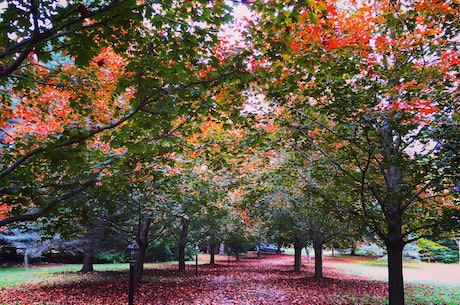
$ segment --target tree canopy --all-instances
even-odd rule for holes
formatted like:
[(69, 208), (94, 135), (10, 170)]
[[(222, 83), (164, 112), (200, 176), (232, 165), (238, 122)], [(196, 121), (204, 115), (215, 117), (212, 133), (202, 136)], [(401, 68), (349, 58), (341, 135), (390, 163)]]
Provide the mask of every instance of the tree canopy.
[[(452, 233), (460, 227), (459, 176), (459, 5), (454, 1), (423, 0), (409, 1), (384, 0), (380, 1), (243, 1), (253, 15), (234, 19), (231, 2), (219, 1), (63, 1), (11, 0), (1, 10), (0, 93), (0, 227), (39, 220), (53, 230), (73, 221), (86, 225), (81, 215), (134, 211), (136, 199), (143, 201), (136, 207), (150, 220), (182, 228), (178, 244), (185, 245), (192, 218), (197, 222), (194, 230), (237, 243), (245, 240), (274, 238), (300, 246), (311, 241), (319, 250), (339, 232), (357, 236), (372, 233), (384, 243), (389, 255), (390, 305), (405, 304), (402, 276), (402, 250), (406, 244), (428, 236)], [(216, 222), (207, 221), (199, 214), (214, 215)], [(275, 224), (282, 232), (266, 229)]]
[[(223, 109), (228, 116), (234, 116), (230, 107), (238, 108), (237, 103), (229, 104), (223, 97), (231, 92), (235, 83), (242, 83), (244, 72), (237, 58), (241, 52), (229, 52), (231, 46), (224, 40), (219, 40), (219, 26), (230, 19), (228, 7), (222, 2), (211, 5), (206, 2), (151, 2), (119, 1), (108, 5), (100, 1), (78, 5), (70, 3), (55, 5), (48, 1), (13, 1), (2, 13), (5, 24), (2, 64), (6, 70), (15, 70), (2, 75), (3, 86), (0, 127), (2, 131), (2, 207), (9, 216), (0, 220), (0, 225), (26, 220), (34, 220), (55, 208), (58, 204), (104, 179), (126, 176), (127, 172), (135, 173), (137, 168), (177, 147), (173, 143), (177, 132), (192, 132), (191, 122), (203, 118), (206, 113), (221, 118)], [(18, 11), (23, 12), (15, 20), (12, 16)]]
[[(349, 190), (359, 195), (358, 199), (343, 206), (353, 214), (360, 216), (385, 243), (389, 254), (390, 304), (404, 304), (401, 255), (404, 245), (412, 240), (446, 229), (446, 224), (454, 229), (458, 224), (458, 202), (458, 167), (454, 166), (459, 152), (446, 152), (459, 137), (449, 138), (450, 130), (458, 128), (458, 59), (458, 31), (451, 25), (458, 24), (458, 7), (454, 2), (414, 1), (409, 3), (397, 1), (380, 1), (369, 4), (360, 2), (340, 3), (320, 1), (316, 2), (289, 4), (280, 2), (257, 6), (261, 16), (254, 27), (255, 48), (262, 54), (257, 65), (261, 75), (259, 79), (268, 99), (283, 110), (285, 123), (292, 131), (293, 137), (301, 140), (299, 149), (314, 150), (328, 161), (338, 177), (334, 180), (348, 185)], [(438, 133), (443, 133), (448, 137), (438, 138)], [(448, 220), (439, 215), (450, 215)]]

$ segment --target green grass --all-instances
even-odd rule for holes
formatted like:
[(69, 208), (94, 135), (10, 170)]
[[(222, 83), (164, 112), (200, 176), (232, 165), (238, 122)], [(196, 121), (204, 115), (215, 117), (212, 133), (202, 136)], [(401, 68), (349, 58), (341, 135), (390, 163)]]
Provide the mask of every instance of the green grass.
[(460, 304), (460, 291), (455, 288), (451, 288), (431, 286), (421, 285), (414, 285), (406, 288), (406, 305), (431, 304), (436, 305), (434, 304), (456, 305)]
[[(406, 305), (445, 305), (456, 305), (460, 304), (460, 295), (458, 291), (452, 288), (448, 289), (438, 287), (434, 287), (422, 285), (417, 285), (406, 288), (405, 300)], [(375, 304), (388, 305), (388, 299), (385, 297), (366, 295), (362, 296), (355, 296), (351, 295), (346, 297), (345, 299), (352, 304)], [(339, 297), (338, 297), (339, 301), (344, 301)]]
[[(460, 292), (454, 288), (445, 288), (422, 285), (415, 285), (405, 288), (405, 300), (406, 305), (456, 305), (460, 304)], [(368, 295), (357, 296), (349, 295), (344, 298), (342, 297), (337, 297), (337, 303), (343, 303), (344, 299), (351, 304), (373, 304), (388, 305), (388, 301), (387, 297)]]
[[(66, 273), (77, 272), (81, 269), (82, 265), (78, 264), (67, 264), (65, 265), (55, 265), (26, 268), (21, 267), (7, 268), (0, 268), (0, 287), (10, 286), (22, 283), (36, 283), (51, 277), (57, 273)], [(126, 264), (95, 264), (94, 267), (95, 271), (120, 271), (129, 269), (129, 265), (125, 263)]]
[(58, 265), (60, 266), (40, 267), (35, 267), (27, 269), (22, 267), (8, 268), (4, 268), (0, 269), (0, 287), (6, 286), (10, 286), (15, 284), (29, 282), (36, 282), (43, 278), (47, 277), (55, 273), (62, 272), (71, 272), (78, 271), (81, 266), (77, 265)]

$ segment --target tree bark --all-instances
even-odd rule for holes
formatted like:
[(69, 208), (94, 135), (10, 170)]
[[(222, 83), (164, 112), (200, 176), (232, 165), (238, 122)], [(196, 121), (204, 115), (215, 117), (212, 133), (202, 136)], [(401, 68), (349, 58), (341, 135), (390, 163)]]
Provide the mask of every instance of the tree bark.
[(385, 241), (388, 257), (389, 301), (389, 305), (405, 305), (403, 274), (403, 249), (405, 245), (402, 233), (402, 215), (396, 209), (389, 213), (390, 216), (388, 220), (388, 235)]
[(322, 257), (323, 255), (322, 250), (324, 243), (324, 239), (321, 231), (317, 225), (312, 223), (311, 227), (312, 233), (312, 242), (314, 250), (315, 260), (314, 258), (315, 266), (315, 271), (314, 278), (320, 279), (323, 278), (322, 261)]
[(215, 265), (215, 249), (211, 247), (210, 250), (211, 251), (210, 254), (210, 265)]
[(93, 262), (94, 264), (94, 250), (97, 243), (98, 243), (99, 237), (102, 233), (102, 229), (94, 226), (89, 228), (86, 234), (83, 238), (83, 262), (82, 269), (79, 271), (82, 273), (86, 273), (94, 271)]
[(300, 245), (296, 245), (295, 243), (294, 248), (295, 252), (294, 269), (296, 273), (300, 273), (301, 269), (301, 256), (302, 246)]
[(180, 272), (185, 271), (186, 267), (185, 262), (185, 248), (187, 243), (188, 231), (189, 224), (190, 222), (188, 217), (183, 217), (181, 221), (182, 227), (180, 233), (180, 238), (178, 244), (178, 252), (179, 270)]
[(139, 252), (136, 261), (134, 269), (134, 277), (133, 277), (135, 285), (139, 284), (142, 278), (144, 266), (145, 257), (147, 248), (149, 243), (148, 236), (151, 220), (151, 216), (147, 216), (140, 220), (139, 225), (137, 237), (137, 241), (139, 248)]
[(83, 263), (82, 268), (79, 273), (84, 273), (93, 272), (94, 270), (93, 264), (94, 262), (94, 248), (92, 243), (88, 241), (84, 241), (83, 259)]
[(385, 215), (388, 233), (383, 237), (387, 249), (388, 257), (389, 291), (389, 305), (405, 305), (404, 294), (402, 255), (403, 249), (405, 244), (403, 238), (402, 230), (403, 222), (403, 214), (404, 210), (401, 206), (403, 189), (404, 171), (399, 161), (398, 152), (400, 152), (400, 143), (398, 143), (397, 131), (392, 129), (391, 122), (385, 121), (379, 130), (382, 134), (381, 138), (383, 161), (384, 166), (383, 170), (387, 191), (385, 204), (386, 208)]
[(240, 261), (240, 247), (238, 243), (235, 247), (235, 257), (236, 261)]
[(186, 267), (185, 262), (185, 249), (186, 245), (182, 243), (179, 243), (178, 248), (178, 252), (179, 270), (180, 272), (185, 271)]
[(354, 241), (352, 241), (352, 246), (350, 255), (352, 256), (356, 256), (356, 245)]
[(318, 279), (319, 279), (323, 278), (322, 261), (322, 254), (323, 256), (322, 249), (322, 244), (320, 244), (316, 246), (314, 244), (315, 262), (315, 272), (314, 277)]
[(215, 238), (213, 237), (211, 237), (208, 243), (209, 248), (210, 260), (210, 265), (215, 265), (215, 255), (216, 249), (218, 245), (218, 244)]
[(404, 292), (402, 255), (403, 249), (403, 245), (398, 243), (392, 244), (387, 244), (388, 261), (389, 281), (389, 305), (404, 305), (405, 303)]

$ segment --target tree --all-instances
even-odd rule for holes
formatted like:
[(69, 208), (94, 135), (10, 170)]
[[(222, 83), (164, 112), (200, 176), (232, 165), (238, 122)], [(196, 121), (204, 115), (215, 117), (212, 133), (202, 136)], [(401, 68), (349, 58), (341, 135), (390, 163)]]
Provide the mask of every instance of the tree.
[[(11, 45), (2, 54), (7, 61), (4, 76), (14, 80), (17, 76), (10, 69), (27, 76), (32, 85), (5, 81), (3, 85), (1, 129), (2, 133), (2, 164), (0, 175), (2, 182), (2, 215), (0, 226), (22, 221), (33, 221), (53, 212), (70, 198), (109, 177), (116, 176), (114, 163), (129, 159), (124, 165), (131, 165), (130, 172), (139, 166), (148, 165), (149, 144), (155, 144), (161, 156), (167, 149), (169, 138), (200, 114), (209, 113), (218, 117), (220, 108), (228, 110), (233, 108), (230, 102), (216, 103), (216, 96), (232, 93), (233, 82), (244, 83), (233, 76), (246, 74), (243, 65), (236, 59), (242, 55), (237, 52), (228, 52), (229, 48), (225, 42), (219, 43), (219, 26), (231, 18), (223, 1), (209, 6), (207, 2), (162, 3), (156, 4), (150, 2), (139, 5), (134, 1), (122, 1), (107, 6), (103, 3), (95, 2), (86, 7), (73, 5), (57, 6), (48, 1), (17, 2), (18, 6), (11, 4), (2, 14), (6, 21), (9, 35), (1, 37)], [(74, 42), (91, 41), (86, 51), (78, 47)], [(51, 20), (44, 28), (39, 29), (38, 17)], [(14, 57), (10, 50), (26, 55), (24, 59)], [(16, 42), (10, 39), (16, 31), (21, 38)], [(19, 12), (19, 21), (12, 21), (13, 12)], [(29, 130), (30, 122), (43, 129)], [(25, 25), (35, 21), (36, 28)], [(25, 8), (30, 8), (31, 19)], [(88, 64), (80, 69), (74, 63), (78, 65)], [(13, 118), (22, 113), (18, 121)]]
[[(135, 283), (139, 283), (142, 278), (147, 249), (151, 243), (167, 241), (174, 230), (177, 217), (177, 207), (170, 199), (170, 192), (177, 186), (171, 181), (170, 172), (170, 162), (162, 162), (144, 170), (137, 179), (131, 178), (131, 183), (135, 185), (134, 192), (130, 197), (132, 203), (125, 206), (128, 210), (124, 215), (137, 215), (137, 219), (133, 219), (127, 223), (133, 225), (133, 233), (140, 249), (138, 257), (135, 264), (134, 273), (134, 277)], [(131, 213), (129, 213), (130, 205), (131, 207)]]
[(371, 3), (336, 3), (325, 1), (286, 5), (282, 3), (259, 4), (254, 7), (261, 13), (251, 37), (259, 37), (257, 49), (261, 54), (257, 63), (261, 86), (270, 100), (286, 112), (292, 130), (302, 135), (305, 147), (315, 149), (328, 160), (340, 181), (348, 183), (350, 189), (359, 199), (355, 204), (342, 206), (361, 218), (384, 242), (388, 251), (389, 291), (390, 305), (404, 304), (404, 290), (402, 272), (402, 252), (404, 245), (418, 238), (449, 230), (458, 225), (459, 208), (454, 189), (458, 175), (457, 156), (451, 150), (458, 137), (450, 133), (458, 128), (458, 114), (455, 106), (458, 102), (458, 43), (457, 39), (458, 31), (453, 24), (458, 24), (458, 6), (452, 2), (426, 1), (382, 1)]
[[(266, 187), (256, 204), (267, 220), (266, 224), (271, 232), (276, 235), (275, 239), (287, 244), (292, 242), (295, 251), (294, 270), (300, 273), (301, 263), (301, 250), (312, 243), (315, 253), (315, 278), (322, 278), (322, 252), (325, 245), (338, 239), (351, 236), (351, 227), (357, 225), (352, 223), (352, 218), (343, 213), (338, 208), (342, 202), (350, 199), (339, 190), (340, 188), (330, 175), (330, 171), (322, 158), (314, 159), (303, 152), (298, 154), (294, 149), (291, 153), (289, 150), (280, 153), (279, 161), (276, 167), (265, 177)], [(291, 144), (284, 143), (284, 150), (295, 143), (291, 140)]]
[(210, 260), (209, 264), (214, 266), (215, 262), (215, 255), (221, 242), (225, 240), (226, 236), (224, 228), (228, 221), (228, 217), (231, 209), (222, 203), (218, 203), (207, 207), (207, 213), (203, 215), (202, 223), (203, 222), (202, 236), (206, 237), (208, 245), (208, 251), (210, 255)]
[(243, 130), (240, 122), (245, 121), (243, 117), (237, 120), (230, 119), (228, 113), (223, 113), (221, 121), (210, 117), (199, 126), (199, 131), (188, 138), (189, 147), (188, 154), (189, 157), (195, 159), (200, 168), (194, 172), (199, 172), (199, 178), (208, 182), (203, 190), (203, 194), (206, 198), (206, 202), (203, 206), (204, 210), (197, 218), (201, 230), (200, 234), (202, 240), (206, 240), (209, 246), (208, 250), (210, 254), (210, 264), (215, 264), (214, 257), (216, 250), (220, 243), (229, 237), (228, 233), (225, 229), (231, 220), (231, 215), (238, 212), (238, 203), (233, 203), (229, 195), (235, 187), (235, 181), (238, 170), (236, 170), (237, 165), (235, 160), (241, 157), (242, 147), (242, 134)]
[[(186, 254), (187, 246), (191, 241), (200, 242), (200, 232), (204, 223), (203, 217), (209, 217), (208, 212), (208, 206), (211, 210), (216, 201), (213, 181), (212, 176), (207, 170), (205, 166), (201, 164), (199, 159), (191, 158), (187, 157), (187, 144), (184, 144), (182, 153), (177, 154), (174, 158), (173, 166), (163, 169), (166, 171), (163, 178), (155, 183), (153, 202), (145, 204), (144, 209), (157, 209), (156, 205), (161, 201), (167, 206), (167, 215), (163, 218), (170, 219), (168, 225), (169, 231), (173, 234), (177, 249), (179, 264), (179, 271), (185, 271)], [(163, 219), (163, 224), (168, 222)], [(148, 225), (142, 226), (148, 229)]]
[[(248, 188), (245, 194), (245, 201), (247, 201), (251, 211), (251, 219), (257, 217), (263, 220), (262, 224), (265, 228), (263, 236), (265, 239), (278, 244), (278, 246), (284, 245), (293, 244), (295, 252), (294, 259), (294, 268), (295, 272), (301, 272), (301, 249), (311, 243), (309, 231), (307, 212), (307, 207), (304, 203), (304, 197), (302, 191), (303, 186), (297, 174), (295, 166), (289, 162), (289, 156), (283, 149), (281, 144), (278, 151), (274, 150), (265, 156), (266, 160), (256, 170), (248, 174), (248, 180), (256, 181), (252, 187)], [(284, 144), (283, 140), (278, 137), (283, 132), (276, 132), (271, 136)]]
[(83, 254), (83, 258), (82, 267), (80, 271), (82, 273), (94, 272), (94, 251), (102, 234), (101, 229), (104, 228), (96, 227), (90, 227), (83, 238), (81, 238), (82, 242)]

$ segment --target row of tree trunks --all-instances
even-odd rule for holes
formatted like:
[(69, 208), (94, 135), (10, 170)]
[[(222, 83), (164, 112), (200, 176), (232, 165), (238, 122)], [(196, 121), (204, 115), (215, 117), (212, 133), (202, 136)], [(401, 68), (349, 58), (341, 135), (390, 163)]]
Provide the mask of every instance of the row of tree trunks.
[[(138, 227), (138, 231), (136, 235), (136, 240), (139, 246), (139, 250), (134, 269), (134, 281), (136, 285), (141, 281), (146, 251), (149, 243), (148, 234), (151, 221), (151, 217), (147, 216), (139, 221)], [(82, 238), (83, 258), (83, 265), (80, 271), (82, 273), (86, 273), (94, 271), (94, 251), (98, 244), (103, 233), (103, 228), (95, 226), (91, 226), (88, 230), (86, 235)]]

